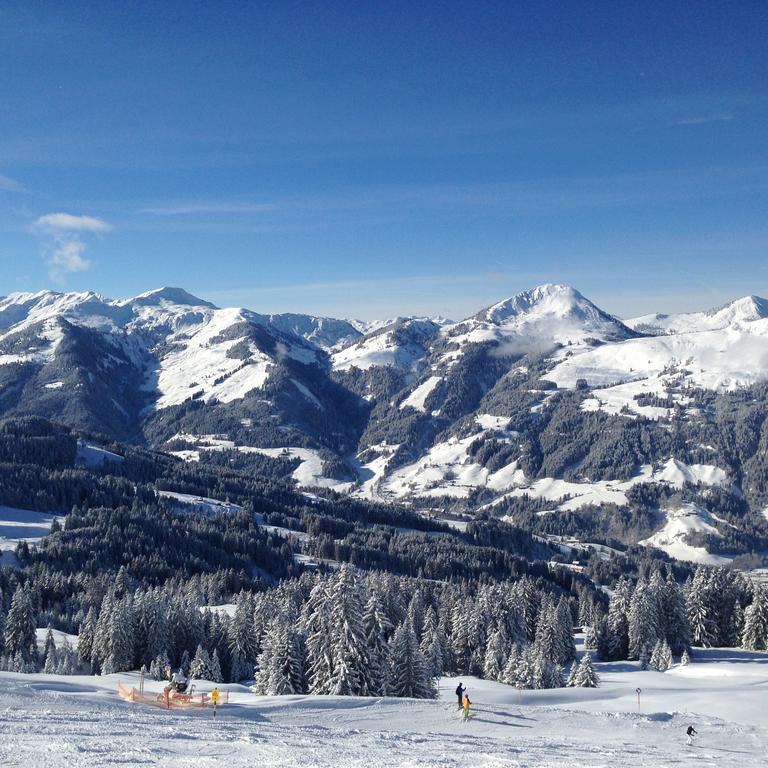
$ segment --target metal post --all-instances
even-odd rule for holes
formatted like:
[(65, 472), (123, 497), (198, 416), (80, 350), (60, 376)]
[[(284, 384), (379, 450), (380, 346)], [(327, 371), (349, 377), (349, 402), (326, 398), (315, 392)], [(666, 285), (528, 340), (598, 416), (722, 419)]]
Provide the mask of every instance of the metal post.
[(639, 686), (636, 690), (637, 695), (638, 709), (638, 713), (640, 713), (641, 709), (640, 701), (640, 697), (642, 690)]

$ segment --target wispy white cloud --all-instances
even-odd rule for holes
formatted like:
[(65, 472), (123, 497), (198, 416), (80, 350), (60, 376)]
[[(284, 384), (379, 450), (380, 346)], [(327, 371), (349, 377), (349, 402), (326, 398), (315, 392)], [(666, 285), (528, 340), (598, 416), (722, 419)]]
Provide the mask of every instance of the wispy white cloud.
[(729, 113), (712, 113), (714, 114), (709, 114), (685, 118), (673, 121), (670, 125), (677, 126), (693, 126), (719, 122), (729, 122), (735, 119), (733, 114)]
[(273, 203), (258, 203), (215, 201), (193, 201), (185, 202), (180, 202), (143, 208), (136, 211), (137, 214), (145, 214), (157, 216), (176, 216), (214, 214), (241, 214), (271, 212), (276, 210), (280, 207)]
[(54, 233), (68, 232), (95, 233), (103, 233), (113, 230), (112, 225), (101, 219), (84, 215), (75, 215), (59, 212), (41, 215), (34, 223), (34, 227), (39, 230)]
[(78, 236), (64, 237), (55, 238), (52, 242), (44, 244), (44, 252), (49, 269), (49, 275), (55, 282), (61, 282), (67, 274), (88, 270), (93, 263), (84, 256), (86, 245)]
[(55, 282), (61, 283), (68, 274), (88, 270), (93, 264), (85, 255), (87, 245), (82, 236), (107, 233), (113, 229), (112, 225), (101, 219), (85, 215), (76, 215), (58, 212), (41, 215), (33, 224), (33, 230), (46, 235), (48, 239), (43, 243), (42, 252), (49, 269), (49, 276)]
[(26, 191), (24, 186), (16, 180), (1, 173), (0, 174), (0, 190), (11, 192), (22, 192)]

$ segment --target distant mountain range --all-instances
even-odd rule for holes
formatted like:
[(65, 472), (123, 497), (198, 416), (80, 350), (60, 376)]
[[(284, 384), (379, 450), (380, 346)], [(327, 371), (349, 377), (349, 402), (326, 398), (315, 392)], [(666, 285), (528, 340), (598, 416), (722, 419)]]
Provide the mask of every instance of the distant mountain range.
[[(620, 319), (603, 311), (570, 286), (543, 285), (498, 303), (460, 322), (417, 316), (370, 324), (298, 314), (267, 315), (240, 308), (221, 309), (178, 288), (164, 288), (119, 301), (91, 293), (14, 293), (0, 300), (0, 415), (40, 415), (106, 438), (144, 443), (199, 462), (257, 455), (290, 457), (293, 480), (302, 485), (467, 512), (525, 517), (545, 535), (580, 533), (638, 541), (663, 533), (673, 519), (682, 533), (669, 532), (671, 550), (704, 560), (727, 547), (743, 553), (762, 533), (768, 501), (766, 386), (768, 375), (768, 301), (751, 295), (707, 312)], [(656, 515), (617, 526), (605, 510), (630, 509), (645, 486), (662, 490), (648, 505)], [(687, 523), (670, 506), (687, 487), (702, 513)]]

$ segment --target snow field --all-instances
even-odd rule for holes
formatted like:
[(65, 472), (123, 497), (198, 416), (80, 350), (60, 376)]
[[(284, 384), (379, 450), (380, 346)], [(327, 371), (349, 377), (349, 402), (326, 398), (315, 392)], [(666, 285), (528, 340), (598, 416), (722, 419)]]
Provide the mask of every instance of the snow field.
[[(226, 684), (232, 704), (222, 707), (214, 721), (211, 710), (167, 711), (124, 702), (115, 693), (117, 682), (137, 686), (137, 673), (101, 677), (0, 674), (0, 761), (6, 766), (131, 765), (216, 766), (291, 766), (349, 768), (356, 766), (503, 768), (552, 768), (566, 764), (574, 768), (661, 768), (693, 765), (722, 768), (762, 766), (768, 757), (768, 713), (763, 707), (768, 675), (768, 656), (740, 651), (698, 650), (691, 665), (663, 673), (638, 671), (636, 662), (596, 664), (603, 681), (599, 689), (562, 689), (522, 692), (498, 683), (462, 677), (473, 703), (474, 718), (462, 723), (453, 692), (460, 678), (442, 678), (439, 701), (311, 696), (259, 697), (242, 686)], [(700, 734), (693, 748), (685, 746), (685, 728), (692, 723)], [(146, 690), (159, 690), (162, 684), (147, 680)], [(642, 688), (640, 713), (637, 709), (636, 687)], [(199, 682), (199, 690), (211, 690), (211, 683)]]

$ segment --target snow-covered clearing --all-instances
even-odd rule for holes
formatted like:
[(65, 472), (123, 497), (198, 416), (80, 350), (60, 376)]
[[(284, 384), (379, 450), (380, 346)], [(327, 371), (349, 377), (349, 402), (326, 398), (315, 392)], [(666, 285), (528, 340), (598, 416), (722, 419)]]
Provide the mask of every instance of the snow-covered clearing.
[(442, 376), (432, 376), (414, 389), (407, 398), (401, 402), (399, 408), (411, 407), (424, 413), (426, 409), (425, 405), (426, 400), (435, 388), (442, 380)]
[(46, 513), (0, 506), (0, 566), (7, 565), (16, 565), (17, 561), (14, 551), (19, 542), (35, 543), (49, 533), (53, 522), (57, 515), (52, 513)]
[[(443, 678), (438, 701), (300, 696), (259, 698), (242, 686), (228, 685), (231, 704), (222, 707), (214, 721), (211, 710), (167, 711), (124, 702), (115, 693), (117, 682), (137, 685), (136, 673), (98, 677), (65, 677), (0, 673), (0, 761), (6, 766), (128, 765), (208, 766), (331, 767), (380, 766), (434, 768), (552, 768), (566, 764), (574, 768), (661, 768), (694, 765), (722, 768), (762, 766), (768, 756), (768, 715), (764, 703), (768, 674), (768, 656), (737, 651), (698, 651), (693, 664), (663, 673), (638, 671), (635, 663), (597, 664), (602, 680), (601, 688), (519, 692), (501, 684), (464, 677), (476, 716), (466, 724), (460, 720), (453, 691), (459, 679)], [(685, 728), (692, 723), (700, 734), (694, 747), (685, 745)], [(161, 684), (147, 681), (147, 690), (159, 690)], [(198, 683), (198, 690), (211, 690), (211, 683)], [(635, 688), (642, 688), (640, 713)]]
[(556, 509), (563, 511), (571, 511), (587, 506), (611, 503), (622, 506), (628, 503), (626, 492), (636, 484), (653, 482), (666, 484), (681, 489), (685, 483), (723, 487), (729, 490), (732, 486), (725, 471), (713, 465), (689, 464), (671, 458), (659, 466), (643, 465), (635, 476), (628, 480), (618, 481), (572, 482), (555, 478), (543, 478), (536, 480), (529, 485), (518, 487), (489, 503), (484, 508), (495, 506), (508, 496), (527, 496), (560, 502)]
[(343, 492), (351, 489), (352, 483), (340, 481), (323, 475), (323, 460), (316, 449), (293, 447), (267, 448), (236, 445), (234, 441), (218, 435), (193, 435), (181, 432), (172, 439), (181, 440), (196, 445), (194, 450), (171, 451), (170, 453), (186, 461), (199, 461), (201, 451), (216, 451), (235, 450), (242, 453), (255, 453), (275, 458), (298, 459), (300, 463), (291, 475), (299, 487), (306, 488), (324, 487)]
[(727, 565), (733, 558), (712, 554), (703, 547), (696, 547), (686, 543), (685, 538), (691, 533), (698, 532), (717, 536), (721, 536), (714, 524), (713, 516), (706, 510), (692, 503), (682, 503), (678, 509), (670, 509), (664, 510), (666, 521), (664, 526), (649, 538), (638, 543), (658, 548), (677, 559), (708, 565)]
[(585, 379), (590, 387), (608, 387), (594, 392), (594, 397), (586, 402), (588, 408), (599, 407), (614, 413), (626, 404), (631, 411), (653, 417), (664, 416), (666, 409), (647, 410), (650, 407), (639, 407), (634, 399), (635, 394), (656, 394), (664, 398), (673, 386), (678, 389), (687, 385), (713, 390), (732, 390), (740, 386), (747, 386), (766, 378), (768, 356), (768, 318), (720, 329), (632, 339), (574, 354), (556, 365), (545, 377), (563, 388), (574, 388), (579, 379)]
[(124, 461), (124, 457), (117, 454), (97, 445), (84, 442), (78, 442), (76, 461), (90, 468), (103, 466), (107, 462), (114, 462), (119, 463)]

